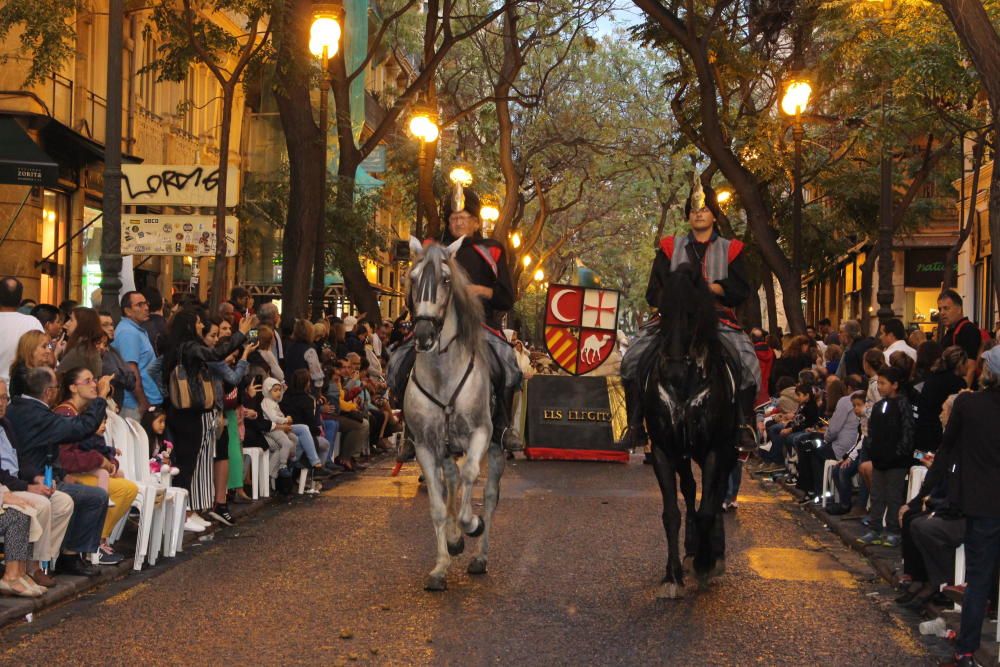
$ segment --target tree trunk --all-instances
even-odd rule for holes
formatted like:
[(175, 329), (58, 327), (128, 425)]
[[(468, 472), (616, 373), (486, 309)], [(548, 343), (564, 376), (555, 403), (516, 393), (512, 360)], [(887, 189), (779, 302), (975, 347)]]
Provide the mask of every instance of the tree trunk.
[(231, 124), (235, 90), (231, 87), (222, 87), (222, 111), (220, 133), (220, 155), (217, 185), (216, 220), (216, 252), (211, 284), (210, 305), (212, 313), (217, 312), (220, 305), (226, 300), (227, 266), (227, 246), (225, 220), (227, 212), (226, 196), (228, 177), (228, 156), (231, 134)]
[(874, 270), (878, 253), (878, 243), (876, 242), (871, 247), (867, 253), (866, 258), (861, 270), (861, 299), (859, 321), (864, 335), (870, 335), (872, 296)]
[(776, 334), (777, 328), (777, 308), (776, 295), (774, 287), (774, 278), (772, 274), (769, 270), (765, 270), (764, 278), (762, 284), (764, 288), (768, 322), (769, 333)]
[[(970, 203), (966, 218), (960, 221), (959, 235), (955, 242), (947, 251), (943, 273), (942, 291), (953, 287), (955, 280), (955, 266), (962, 247), (968, 239), (976, 219), (976, 202), (984, 152), (985, 136), (979, 135), (973, 150), (973, 165), (971, 189), (968, 196)], [(963, 181), (965, 177), (964, 162), (964, 146), (961, 146), (960, 155), (962, 168), (960, 173)]]
[[(350, 243), (337, 235), (330, 240), (335, 250), (337, 265), (340, 269), (349, 298), (361, 313), (366, 313), (366, 320), (374, 324), (381, 322), (381, 313), (378, 298), (367, 278), (358, 251)], [(336, 206), (334, 217), (338, 225), (342, 224), (342, 216), (353, 212), (356, 181), (354, 177), (360, 161), (360, 153), (356, 151), (342, 151), (341, 158), (338, 168), (338, 176)]]
[(289, 198), (283, 246), (282, 301), (283, 318), (289, 320), (306, 315), (313, 265), (313, 254), (301, 252), (312, 245), (316, 237), (316, 226), (322, 206), (322, 139), (311, 108), (308, 68), (303, 65), (309, 62), (306, 50), (312, 7), (311, 0), (291, 0), (291, 5), (285, 13), (281, 37), (278, 41), (278, 58), (281, 83), (275, 87), (275, 96), (285, 137), (289, 161)]

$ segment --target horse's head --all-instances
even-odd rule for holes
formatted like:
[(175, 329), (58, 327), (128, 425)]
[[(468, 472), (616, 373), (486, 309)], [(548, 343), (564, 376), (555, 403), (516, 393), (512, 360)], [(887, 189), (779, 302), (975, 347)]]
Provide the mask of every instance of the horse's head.
[(661, 332), (667, 340), (663, 350), (671, 361), (689, 360), (693, 352), (697, 352), (717, 339), (717, 315), (715, 309), (715, 299), (698, 267), (689, 263), (684, 263), (671, 272), (662, 289), (658, 306), (661, 317)]
[[(434, 242), (423, 246), (411, 235), (410, 244), (413, 265), (409, 273), (408, 299), (413, 316), (413, 333), (417, 351), (427, 352), (438, 346), (450, 312), (454, 313), (452, 335), (467, 347), (478, 347), (480, 341), (483, 313), (481, 304), (469, 294), (467, 275), (454, 260), (455, 255), (461, 247), (464, 236), (446, 247)], [(450, 338), (443, 346), (450, 345)]]

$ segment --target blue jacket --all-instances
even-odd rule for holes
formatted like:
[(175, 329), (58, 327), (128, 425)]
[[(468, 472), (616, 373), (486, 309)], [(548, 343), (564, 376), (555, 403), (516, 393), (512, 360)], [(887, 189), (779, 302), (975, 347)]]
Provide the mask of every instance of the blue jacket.
[(22, 470), (28, 469), (43, 470), (51, 452), (54, 478), (61, 479), (64, 473), (58, 462), (58, 445), (82, 441), (95, 433), (105, 418), (107, 403), (102, 397), (93, 400), (84, 411), (75, 417), (65, 417), (54, 413), (41, 401), (22, 395), (14, 398), (8, 410), (7, 416), (14, 436), (13, 441), (18, 452), (19, 464)]

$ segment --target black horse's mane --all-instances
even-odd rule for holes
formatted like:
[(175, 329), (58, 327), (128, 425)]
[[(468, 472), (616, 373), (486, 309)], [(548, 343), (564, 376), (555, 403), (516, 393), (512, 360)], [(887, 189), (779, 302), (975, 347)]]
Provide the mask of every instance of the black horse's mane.
[(673, 324), (679, 320), (685, 320), (692, 344), (706, 347), (714, 351), (718, 343), (717, 323), (718, 319), (715, 306), (715, 297), (710, 290), (701, 272), (690, 263), (685, 263), (673, 270), (666, 279), (660, 293), (658, 307), (661, 314), (661, 332), (666, 338), (674, 334)]

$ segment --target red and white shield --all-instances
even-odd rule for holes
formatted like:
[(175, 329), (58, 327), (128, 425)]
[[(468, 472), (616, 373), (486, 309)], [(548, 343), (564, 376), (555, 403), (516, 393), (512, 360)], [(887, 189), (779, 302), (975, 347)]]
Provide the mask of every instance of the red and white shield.
[(619, 296), (618, 291), (566, 285), (550, 285), (547, 292), (545, 327), (545, 337), (546, 347), (553, 361), (563, 370), (574, 375), (581, 375), (589, 372), (601, 365), (614, 349), (618, 318)]

